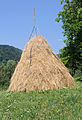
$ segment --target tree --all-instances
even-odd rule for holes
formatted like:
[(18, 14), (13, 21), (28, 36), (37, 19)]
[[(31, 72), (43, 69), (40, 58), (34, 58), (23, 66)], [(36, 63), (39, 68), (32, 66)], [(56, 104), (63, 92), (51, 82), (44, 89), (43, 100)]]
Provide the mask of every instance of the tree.
[(2, 63), (0, 63), (0, 86), (3, 86), (4, 84), (4, 64)]
[(3, 87), (5, 86), (8, 87), (10, 80), (14, 71), (16, 66), (16, 62), (13, 60), (8, 60), (7, 64), (5, 65), (2, 63), (0, 63), (0, 86)]
[(4, 78), (5, 84), (9, 85), (10, 80), (14, 71), (16, 66), (16, 62), (13, 60), (8, 60), (8, 61), (5, 67), (5, 77)]
[(71, 69), (71, 74), (74, 75), (78, 68), (81, 68), (82, 70), (82, 67), (78, 67), (81, 66), (82, 56), (82, 47), (81, 49), (82, 45), (82, 1), (80, 0), (61, 0), (61, 4), (64, 3), (63, 7), (63, 11), (59, 12), (58, 14), (58, 18), (56, 18), (56, 21), (59, 22), (61, 20), (63, 22), (63, 26), (62, 27), (64, 30), (64, 36), (65, 36), (68, 38), (65, 40), (64, 41), (66, 45), (63, 49), (60, 50), (60, 57), (61, 59), (68, 68)]

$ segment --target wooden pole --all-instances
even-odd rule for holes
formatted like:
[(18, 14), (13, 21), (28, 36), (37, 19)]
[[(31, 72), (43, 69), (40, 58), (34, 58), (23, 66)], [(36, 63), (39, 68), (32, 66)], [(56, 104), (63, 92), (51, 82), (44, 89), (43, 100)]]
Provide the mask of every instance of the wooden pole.
[(37, 36), (36, 24), (35, 15), (35, 7), (34, 10), (34, 22), (35, 34)]

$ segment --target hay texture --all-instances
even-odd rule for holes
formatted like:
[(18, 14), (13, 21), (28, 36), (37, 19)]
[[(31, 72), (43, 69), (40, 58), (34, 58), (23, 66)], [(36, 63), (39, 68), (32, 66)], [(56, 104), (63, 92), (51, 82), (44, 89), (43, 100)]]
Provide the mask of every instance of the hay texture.
[(8, 89), (10, 91), (23, 91), (25, 90), (26, 92), (31, 91), (43, 90), (54, 89), (58, 89), (66, 87), (73, 87), (74, 85), (74, 81), (72, 77), (67, 69), (61, 61), (54, 53), (48, 44), (45, 38), (41, 36), (36, 36), (29, 40), (29, 41), (25, 47), (20, 60), (15, 70), (10, 82), (10, 85)]

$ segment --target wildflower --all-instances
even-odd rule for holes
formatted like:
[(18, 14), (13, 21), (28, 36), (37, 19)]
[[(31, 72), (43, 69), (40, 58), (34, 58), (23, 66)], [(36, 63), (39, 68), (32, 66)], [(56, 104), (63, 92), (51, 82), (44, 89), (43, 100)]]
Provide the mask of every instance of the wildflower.
[(60, 110), (61, 109), (57, 110), (57, 113), (61, 112), (60, 111)]
[(63, 105), (62, 103), (61, 106)]
[(45, 105), (47, 104), (42, 104), (43, 107), (47, 106)]

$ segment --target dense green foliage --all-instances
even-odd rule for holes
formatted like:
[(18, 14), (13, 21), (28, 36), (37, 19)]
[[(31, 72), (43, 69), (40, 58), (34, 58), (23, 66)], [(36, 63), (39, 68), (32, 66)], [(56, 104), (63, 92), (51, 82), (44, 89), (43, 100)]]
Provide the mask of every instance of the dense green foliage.
[(57, 20), (59, 23), (60, 19), (63, 23), (63, 24), (62, 28), (64, 29), (64, 36), (65, 36), (68, 38), (65, 40), (64, 41), (66, 45), (63, 49), (60, 50), (60, 57), (62, 61), (63, 61), (66, 66), (67, 67), (68, 67), (72, 75), (73, 75), (77, 72), (79, 71), (81, 74), (82, 70), (82, 62), (81, 64), (82, 60), (82, 1), (80, 0), (61, 0), (61, 3), (65, 3), (63, 5), (63, 11), (59, 12), (58, 14), (58, 18), (56, 18), (56, 22)]
[(19, 61), (22, 51), (20, 49), (7, 45), (0, 45), (0, 62), (2, 62), (6, 64), (8, 60), (13, 60), (17, 62)]
[(7, 64), (5, 65), (2, 63), (0, 63), (0, 87), (6, 87), (6, 89), (9, 85), (9, 82), (12, 75), (14, 71), (16, 66), (16, 62), (12, 60), (8, 60)]
[(81, 116), (82, 110), (81, 106), (82, 106), (81, 102), (82, 100), (82, 85), (79, 80), (77, 83), (76, 81), (76, 86), (73, 88), (66, 88), (58, 90), (50, 90), (46, 91), (32, 92), (28, 93), (22, 92), (14, 92), (0, 91), (0, 120), (81, 120)]
[(16, 65), (20, 58), (22, 51), (20, 49), (12, 47), (13, 46), (4, 45), (0, 45), (0, 87), (5, 87), (6, 89), (9, 85), (9, 82), (12, 75), (15, 69)]

